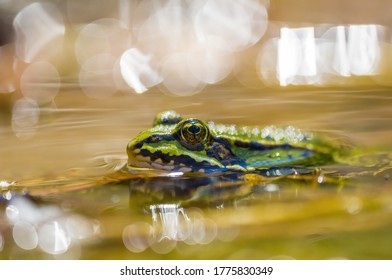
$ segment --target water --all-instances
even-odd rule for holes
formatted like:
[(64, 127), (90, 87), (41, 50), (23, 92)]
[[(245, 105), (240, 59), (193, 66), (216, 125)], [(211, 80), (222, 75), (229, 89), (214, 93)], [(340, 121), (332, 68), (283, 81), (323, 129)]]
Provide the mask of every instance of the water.
[[(2, 113), (0, 158), (2, 196), (0, 206), (0, 257), (4, 259), (124, 259), (207, 259), (226, 258), (237, 259), (262, 258), (329, 259), (333, 258), (364, 259), (391, 259), (392, 208), (391, 169), (361, 166), (357, 168), (338, 166), (325, 167), (325, 171), (338, 168), (342, 174), (352, 174), (353, 178), (343, 181), (333, 176), (311, 175), (293, 179), (262, 181), (249, 187), (237, 177), (199, 178), (147, 178), (140, 176), (134, 179), (95, 181), (114, 172), (126, 161), (125, 149), (127, 142), (139, 132), (150, 127), (155, 114), (166, 109), (176, 110), (184, 116), (240, 125), (289, 125), (334, 135), (359, 147), (377, 162), (384, 161), (384, 166), (388, 166), (390, 159), (392, 128), (392, 100), (389, 90), (384, 88), (330, 89), (311, 89), (301, 88), (282, 90), (263, 88), (254, 89), (244, 88), (234, 80), (223, 85), (209, 87), (199, 94), (181, 98), (163, 94), (154, 89), (142, 95), (119, 93), (106, 100), (90, 99), (76, 88), (63, 89), (52, 103), (41, 106), (38, 123), (22, 127), (28, 132), (17, 130), (11, 126), (11, 115), (5, 109)], [(2, 106), (8, 107), (6, 99)]]
[[(325, 3), (321, 1), (253, 1), (106, 1), (94, 6), (88, 1), (37, 2), (18, 5), (0, 4), (3, 23), (0, 34), (0, 259), (282, 259), (391, 259), (392, 208), (391, 173), (392, 100), (391, 93), (391, 30), (388, 2)], [(289, 125), (333, 136), (362, 149), (361, 157), (355, 160), (355, 166), (333, 165), (305, 175), (277, 180), (267, 180), (254, 175), (243, 177), (233, 174), (209, 177), (152, 177), (117, 173), (126, 160), (125, 148), (130, 139), (150, 126), (157, 113), (167, 109), (179, 111), (183, 116), (236, 125)], [(216, 3), (225, 8), (216, 9)]]

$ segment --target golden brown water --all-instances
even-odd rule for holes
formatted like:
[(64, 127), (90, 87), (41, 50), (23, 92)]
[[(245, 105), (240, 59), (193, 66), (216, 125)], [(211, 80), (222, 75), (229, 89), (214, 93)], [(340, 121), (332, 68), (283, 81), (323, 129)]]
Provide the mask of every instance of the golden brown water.
[[(56, 110), (43, 111), (35, 136), (25, 139), (16, 137), (10, 127), (4, 126), (2, 136), (2, 180), (26, 182), (32, 193), (40, 198), (30, 206), (35, 211), (44, 211), (46, 207), (55, 207), (54, 216), (31, 222), (38, 240), (45, 239), (67, 240), (57, 252), (48, 241), (37, 241), (39, 246), (30, 250), (20, 246), (12, 234), (8, 208), (3, 207), (2, 230), (3, 248), (1, 258), (85, 258), (89, 259), (156, 258), (297, 258), (301, 259), (348, 258), (391, 258), (389, 247), (392, 227), (392, 195), (389, 169), (374, 175), (357, 175), (341, 189), (338, 183), (318, 184), (313, 180), (284, 180), (259, 184), (259, 193), (224, 200), (211, 194), (198, 202), (187, 204), (181, 196), (171, 194), (180, 184), (181, 180), (163, 178), (151, 182), (138, 179), (105, 185), (85, 183), (86, 175), (98, 177), (111, 172), (109, 168), (125, 159), (125, 148), (128, 141), (140, 131), (149, 127), (156, 113), (168, 109), (174, 109), (186, 116), (192, 116), (219, 122), (245, 125), (289, 124), (308, 129), (334, 133), (374, 154), (378, 152), (389, 152), (391, 148), (391, 97), (388, 89), (328, 90), (293, 90), (281, 91), (266, 89), (248, 90), (231, 81), (229, 86), (212, 87), (195, 96), (179, 98), (152, 91), (140, 96), (120, 93), (105, 101), (87, 99), (77, 90), (63, 91), (56, 99)], [(46, 225), (48, 233), (56, 223), (60, 230), (57, 236), (42, 237)], [(21, 226), (23, 235), (30, 230)]]
[[(390, 2), (375, 3), (367, 1), (225, 1), (225, 9), (217, 9), (213, 1), (103, 1), (94, 6), (90, 2), (64, 0), (55, 3), (41, 2), (19, 5), (0, 4), (3, 27), (0, 33), (0, 259), (334, 259), (392, 259), (392, 223), (391, 152), (392, 146), (391, 45)], [(308, 130), (330, 134), (362, 150), (352, 166), (341, 164), (323, 167), (321, 171), (301, 176), (277, 180), (225, 175), (218, 177), (147, 177), (115, 173), (126, 161), (125, 149), (129, 140), (141, 131), (150, 127), (156, 114), (168, 109), (177, 111), (184, 116), (237, 125), (291, 125)]]

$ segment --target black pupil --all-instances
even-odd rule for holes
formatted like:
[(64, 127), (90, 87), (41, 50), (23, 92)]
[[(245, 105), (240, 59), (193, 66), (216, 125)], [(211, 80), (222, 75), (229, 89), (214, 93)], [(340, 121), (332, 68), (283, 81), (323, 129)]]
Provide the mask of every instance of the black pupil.
[(200, 132), (201, 128), (199, 126), (195, 125), (191, 125), (188, 129), (189, 132), (193, 134), (198, 134)]

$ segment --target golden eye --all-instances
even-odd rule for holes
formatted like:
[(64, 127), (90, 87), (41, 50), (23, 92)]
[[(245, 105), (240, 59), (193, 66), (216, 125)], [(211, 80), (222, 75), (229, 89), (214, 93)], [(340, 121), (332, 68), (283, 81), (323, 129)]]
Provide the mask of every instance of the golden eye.
[(189, 148), (194, 148), (198, 150), (202, 148), (204, 143), (206, 143), (210, 137), (209, 130), (206, 124), (201, 121), (197, 119), (189, 119), (179, 124), (179, 128), (180, 140), (182, 144)]

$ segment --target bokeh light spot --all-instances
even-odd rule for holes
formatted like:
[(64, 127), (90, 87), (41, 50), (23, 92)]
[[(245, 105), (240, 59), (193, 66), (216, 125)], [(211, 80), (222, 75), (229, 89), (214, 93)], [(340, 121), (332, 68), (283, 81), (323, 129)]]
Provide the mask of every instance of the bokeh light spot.
[(27, 222), (21, 221), (15, 224), (12, 232), (13, 238), (16, 244), (21, 248), (25, 250), (30, 250), (36, 248), (38, 244), (38, 236), (34, 226)]
[(5, 45), (0, 47), (0, 93), (8, 93), (12, 92), (16, 90), (16, 79), (13, 67), (15, 60), (13, 52), (13, 45), (9, 44), (10, 45)]
[(65, 28), (62, 15), (55, 5), (47, 2), (43, 3), (36, 2), (29, 5), (24, 8), (18, 13), (14, 19), (13, 25), (15, 30), (16, 40), (16, 53), (18, 58), (23, 61), (28, 63), (39, 58), (58, 55), (58, 53), (62, 50), (63, 38), (65, 32)]
[(150, 245), (151, 240), (153, 232), (152, 226), (150, 224), (143, 222), (138, 222), (133, 224), (132, 224), (125, 227), (122, 233), (122, 239), (124, 244), (127, 249), (133, 252), (138, 253), (142, 252), (147, 249)]
[(84, 239), (92, 237), (94, 233), (93, 225), (89, 219), (80, 215), (72, 215), (66, 218), (66, 227), (67, 231), (72, 238), (77, 239)]
[(36, 132), (37, 126), (39, 119), (40, 114), (40, 110), (37, 104), (33, 99), (23, 98), (16, 101), (13, 107), (12, 112), (12, 128), (16, 136), (21, 137), (29, 137), (33, 136)]
[(151, 245), (151, 249), (155, 252), (159, 254), (165, 254), (169, 253), (174, 249), (175, 249), (177, 244), (177, 240), (170, 239), (168, 238), (164, 238), (159, 241), (152, 244)]
[(199, 92), (204, 88), (206, 84), (195, 77), (192, 72), (188, 64), (183, 62), (188, 60), (189, 54), (185, 53), (178, 53), (170, 56), (164, 61), (162, 66), (163, 84), (169, 92), (179, 96), (189, 96), (195, 94)]
[(231, 72), (233, 68), (234, 64), (234, 59), (232, 54), (227, 52), (223, 50), (211, 48), (203, 48), (188, 55), (188, 66), (194, 76), (202, 82), (209, 84), (215, 84), (221, 81), (227, 77)]
[(105, 99), (113, 95), (117, 91), (117, 87), (114, 80), (113, 74), (116, 64), (116, 58), (112, 55), (108, 53), (99, 54), (88, 59), (82, 66), (79, 75), (80, 86), (86, 95), (92, 98), (99, 99)]
[(68, 250), (71, 243), (71, 238), (69, 234), (65, 229), (62, 224), (57, 221), (54, 221), (43, 224), (38, 230), (38, 234), (39, 240), (38, 246), (45, 252), (52, 254), (60, 254), (64, 253)]
[(20, 79), (20, 87), (22, 92), (24, 96), (33, 100), (40, 105), (51, 102), (55, 97), (58, 93), (60, 88), (60, 79), (59, 74), (56, 68), (50, 63), (44, 61), (40, 61), (31, 64), (25, 69)]
[(118, 58), (131, 44), (131, 35), (128, 29), (124, 23), (116, 19), (108, 18), (97, 20), (84, 26), (79, 33), (75, 43), (75, 54), (79, 64), (83, 65), (88, 59), (97, 55), (108, 53)]
[(151, 56), (143, 53), (138, 49), (132, 48), (123, 53), (120, 61), (120, 65), (121, 75), (128, 85), (136, 91), (136, 93), (141, 93), (145, 92), (148, 88), (156, 85), (162, 81), (162, 78), (159, 74), (155, 67)]
[(195, 16), (195, 26), (197, 37), (200, 42), (208, 41), (212, 37), (218, 37), (225, 43), (219, 45), (231, 51), (237, 51), (242, 50), (251, 46), (258, 42), (265, 32), (268, 23), (267, 16), (267, 12), (265, 7), (260, 1), (254, 0), (247, 1), (223, 0), (208, 0), (198, 11)]
[(0, 252), (3, 250), (5, 243), (3, 235), (0, 233)]
[(187, 15), (187, 11), (185, 2), (179, 1), (163, 1), (163, 3), (148, 1), (142, 1), (138, 8), (137, 12), (138, 16), (135, 23), (134, 30), (137, 38), (144, 50), (153, 53), (165, 54), (177, 52), (184, 49), (187, 45), (188, 38), (192, 36), (193, 32), (191, 23)]
[(347, 212), (354, 215), (359, 213), (362, 209), (363, 207), (363, 203), (361, 198), (357, 197), (351, 197), (345, 201), (345, 205), (344, 205)]

